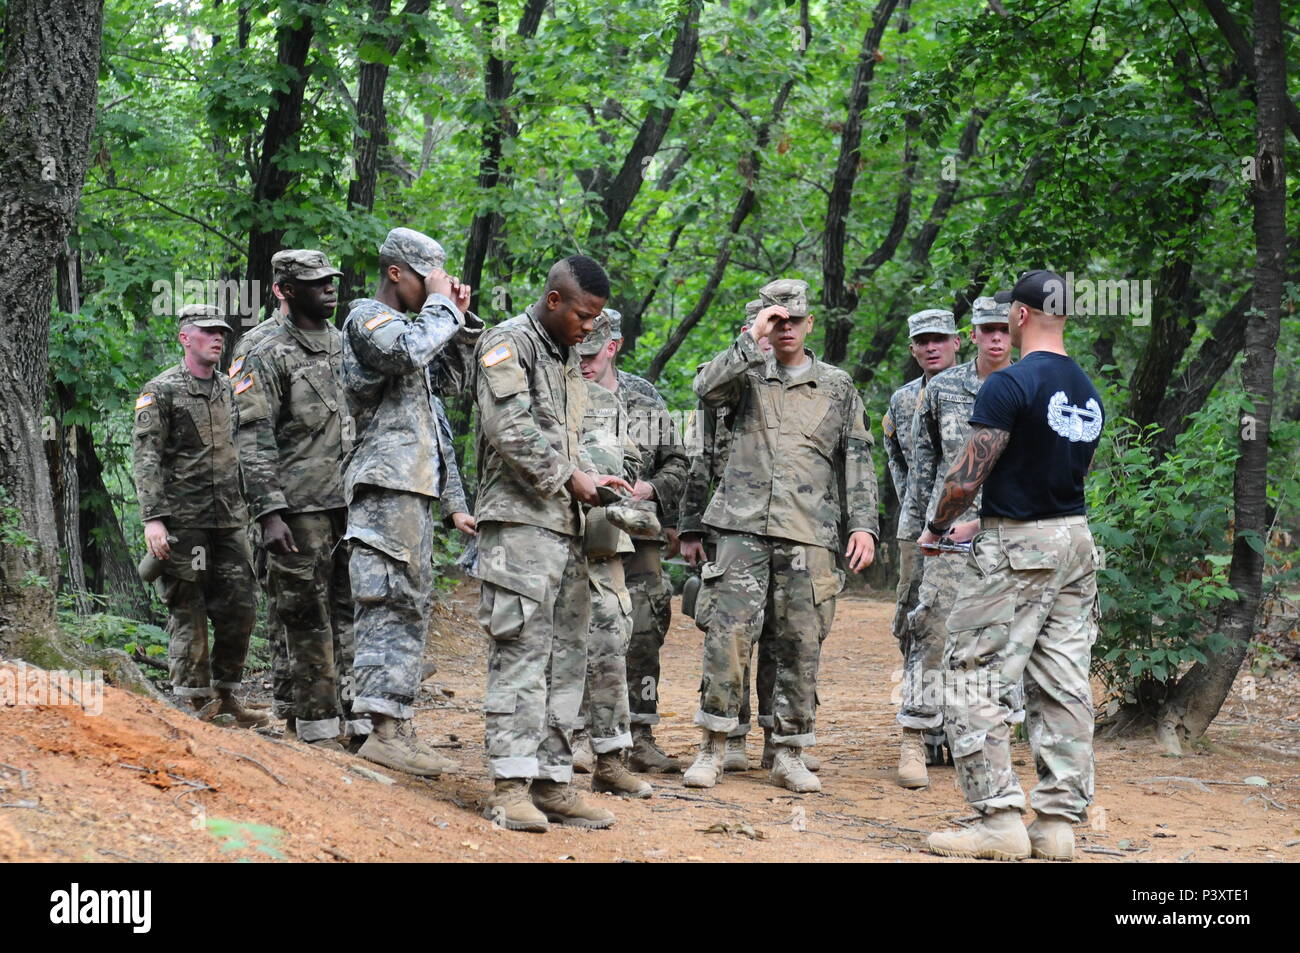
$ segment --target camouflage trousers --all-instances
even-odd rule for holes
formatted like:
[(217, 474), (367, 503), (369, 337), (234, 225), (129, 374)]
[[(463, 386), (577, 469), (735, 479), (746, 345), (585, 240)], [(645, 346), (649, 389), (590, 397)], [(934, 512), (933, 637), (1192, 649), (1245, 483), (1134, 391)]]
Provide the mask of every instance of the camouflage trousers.
[(491, 521), (479, 524), (479, 554), (476, 571), (482, 585), (478, 619), (491, 638), (485, 698), (486, 749), (493, 778), (541, 778), (563, 783), (572, 781), (572, 732), (579, 718), (587, 670), (586, 648), (591, 606), (587, 564), (581, 540), (536, 526)]
[(628, 591), (631, 597), (633, 609), (632, 634), (627, 653), (627, 678), (632, 725), (651, 725), (659, 723), (658, 702), (660, 691), (660, 652), (664, 643), (671, 619), (671, 588), (660, 563), (662, 542), (634, 539), (635, 552), (624, 556), (624, 566)]
[[(896, 721), (902, 726), (915, 729), (939, 729), (943, 723), (944, 695), (947, 652), (950, 644), (948, 621), (962, 583), (972, 572), (967, 555), (943, 552), (933, 556), (917, 556), (921, 561), (915, 606), (907, 617), (901, 647), (905, 658), (900, 687), (900, 706)], [(1018, 679), (1008, 690), (1007, 701), (1012, 710), (1011, 724), (1024, 721), (1023, 690)]]
[(916, 606), (921, 582), (922, 558), (915, 540), (897, 539), (899, 554), (899, 579), (896, 590), (896, 607), (892, 629), (894, 637), (900, 641), (900, 650), (906, 659), (906, 651), (904, 643), (907, 631), (907, 620), (909, 615)]
[[(167, 630), (169, 635), (168, 664), (173, 693), (180, 697), (204, 697), (213, 694), (213, 688), (240, 688), (251, 633), (256, 620), (256, 593), (245, 529), (212, 529), (172, 526), (168, 530), (178, 541), (171, 546), (171, 556), (155, 585), (169, 612)], [(209, 656), (207, 623), (212, 621), (213, 645)]]
[(1097, 634), (1097, 553), (1084, 516), (1023, 522), (988, 517), (973, 541), (969, 561), (972, 572), (964, 579), (948, 621), (951, 643), (948, 666), (952, 687), (944, 717), (959, 783), (967, 800), (980, 811), (1025, 807), (1025, 796), (1012, 766), (1010, 742), (1012, 709), (1005, 689), (1023, 676), (1029, 737), (1039, 781), (1030, 796), (1034, 810), (1083, 822), (1094, 792), (1093, 738), (1094, 716), (1089, 676), (1091, 649)]
[(346, 549), (342, 542), (348, 514), (342, 508), (327, 511), (281, 515), (291, 531), (297, 551), (284, 555), (267, 552), (269, 585), (280, 622), (286, 634), (296, 732), (304, 742), (336, 737), (343, 730), (353, 691), (353, 610)]
[(585, 690), (578, 724), (588, 729), (593, 752), (600, 754), (628, 748), (632, 744), (626, 668), (626, 656), (632, 631), (632, 603), (625, 584), (622, 560), (616, 556), (609, 558), (588, 558), (591, 610), (588, 631)]
[(431, 541), (432, 526), (431, 499), (423, 495), (366, 485), (358, 488), (348, 510), (347, 538), (351, 546), (349, 571), (354, 608), (354, 714), (368, 712), (406, 720), (414, 715), (413, 703), (419, 688), (427, 632), (429, 598), (433, 585)]
[(273, 700), (272, 711), (276, 718), (285, 719), (294, 715), (294, 702), (292, 676), (287, 637), (275, 603), (275, 598), (270, 586), (269, 569), (266, 550), (262, 544), (260, 524), (255, 520), (250, 523), (248, 534), (250, 544), (254, 553), (254, 570), (256, 578), (266, 598), (266, 637), (271, 655), (271, 669)]
[(696, 621), (705, 631), (700, 707), (694, 723), (711, 731), (731, 733), (737, 726), (747, 662), (753, 643), (770, 619), (773, 668), (772, 721), (774, 743), (803, 747), (815, 744), (816, 679), (821, 645), (833, 622), (835, 597), (844, 586), (844, 574), (836, 568), (833, 554), (820, 546), (743, 533), (719, 533), (716, 560), (704, 565)]
[[(764, 612), (763, 625), (758, 640), (756, 683), (758, 709), (757, 722), (761, 728), (771, 729), (773, 725), (772, 702), (775, 680), (775, 663), (772, 638), (772, 615)], [(727, 734), (733, 738), (745, 738), (751, 729), (752, 714), (751, 699), (751, 673), (754, 653), (751, 649), (745, 660), (743, 679), (743, 693), (738, 715), (738, 725)], [(706, 552), (710, 559), (716, 559), (716, 543), (711, 537), (705, 544)], [(702, 630), (707, 631), (706, 626), (698, 625)]]

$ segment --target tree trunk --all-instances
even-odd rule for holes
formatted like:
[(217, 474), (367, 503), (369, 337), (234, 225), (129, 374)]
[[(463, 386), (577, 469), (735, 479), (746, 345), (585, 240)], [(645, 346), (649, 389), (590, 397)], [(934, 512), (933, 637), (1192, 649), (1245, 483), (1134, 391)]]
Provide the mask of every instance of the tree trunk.
[(310, 72), (307, 62), (315, 30), (315, 18), (324, 6), (324, 0), (301, 0), (296, 17), (285, 14), (277, 28), (277, 73), (283, 76), (283, 84), (273, 90), (253, 173), (252, 224), (249, 234), (245, 278), (250, 284), (251, 293), (245, 298), (252, 303), (254, 313), (243, 315), (233, 324), (234, 334), (226, 353), (232, 352), (235, 341), (247, 328), (257, 323), (260, 314), (273, 304), (271, 288), (271, 257), (281, 246), (284, 232), (274, 205), (284, 197), (298, 174), (285, 167), (284, 161), (297, 147), (302, 121), (303, 101)]
[(841, 135), (839, 152), (829, 191), (823, 236), (823, 276), (822, 301), (825, 332), (822, 359), (831, 364), (841, 364), (846, 356), (848, 339), (858, 295), (845, 281), (845, 248), (848, 218), (855, 184), (861, 162), (862, 115), (867, 105), (880, 43), (889, 20), (897, 4), (897, 0), (878, 0), (870, 26), (864, 35), (848, 97), (846, 118)]
[(83, 184), (94, 126), (102, 24), (102, 0), (8, 0), (4, 10), (3, 65), (0, 75), (0, 247), (5, 248), (5, 265), (0, 274), (0, 319), (5, 329), (0, 338), (0, 482), (5, 498), (0, 504), (0, 655), (22, 651), (30, 637), (48, 634), (53, 627), (59, 555), (49, 473), (41, 440), (54, 429), (37, 417), (45, 396), (54, 264), (73, 226)]
[[(54, 439), (45, 441), (55, 508), (57, 536), (61, 550), (67, 561), (67, 577), (63, 588), (72, 593), (77, 613), (84, 616), (92, 611), (92, 603), (89, 597), (81, 544), (80, 511), (81, 494), (77, 459), (79, 426), (64, 423), (68, 414), (75, 406), (75, 394), (65, 385), (52, 379), (49, 398), (51, 407)], [(66, 314), (77, 315), (80, 309), (76, 253), (65, 250), (57, 259), (56, 297), (60, 311)]]
[[(354, 134), (354, 174), (349, 186), (346, 206), (350, 211), (360, 209), (368, 213), (373, 212), (380, 152), (386, 143), (387, 126), (384, 99), (389, 69), (387, 62), (364, 62), (360, 62), (356, 111), (357, 130)], [(371, 0), (371, 17), (361, 33), (361, 43), (382, 41), (389, 58), (396, 54), (403, 40), (407, 22), (412, 18), (425, 15), (432, 0), (408, 0), (400, 16), (403, 23), (384, 29), (391, 12), (392, 0)], [(366, 293), (366, 266), (374, 255), (353, 253), (345, 256), (340, 267), (338, 318), (340, 323), (346, 317), (348, 302)]]
[(1257, 155), (1253, 197), (1256, 258), (1252, 308), (1246, 319), (1242, 384), (1254, 407), (1242, 420), (1234, 485), (1234, 542), (1228, 581), (1238, 596), (1219, 611), (1219, 630), (1228, 638), (1228, 646), (1196, 664), (1176, 683), (1158, 717), (1157, 736), (1169, 753), (1181, 753), (1183, 743), (1201, 737), (1224, 704), (1254, 634), (1267, 538), (1267, 483), (1268, 443), (1274, 395), (1273, 379), (1286, 261), (1285, 154), (1286, 70), (1279, 0), (1254, 0)]

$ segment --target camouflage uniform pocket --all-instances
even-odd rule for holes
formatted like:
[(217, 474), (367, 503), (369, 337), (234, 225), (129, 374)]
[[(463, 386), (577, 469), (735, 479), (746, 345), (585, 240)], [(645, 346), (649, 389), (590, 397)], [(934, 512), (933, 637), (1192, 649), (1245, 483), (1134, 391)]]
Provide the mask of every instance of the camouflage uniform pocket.
[(492, 691), (485, 694), (484, 709), (485, 713), (492, 714), (511, 714), (515, 712), (517, 707), (517, 693), (513, 690)]
[(959, 778), (960, 785), (968, 801), (974, 803), (996, 796), (998, 787), (993, 767), (990, 763), (985, 752), (987, 734), (986, 730), (971, 730), (962, 725), (949, 730), (951, 751)]
[(843, 590), (847, 578), (844, 572), (831, 566), (825, 566), (812, 570), (812, 584), (813, 604), (818, 606), (834, 598)]
[(705, 562), (701, 569), (701, 585), (696, 604), (695, 621), (698, 628), (707, 632), (715, 598), (715, 588), (718, 580), (724, 576), (725, 572), (724, 568), (715, 562)]
[(524, 626), (536, 610), (538, 604), (516, 593), (485, 582), (482, 589), (478, 618), (479, 622), (496, 641), (510, 641), (518, 639)]
[(1020, 540), (1003, 540), (1002, 547), (1012, 569), (1030, 571), (1058, 569), (1060, 565), (1060, 552), (1053, 548), (1043, 548), (1032, 542)]

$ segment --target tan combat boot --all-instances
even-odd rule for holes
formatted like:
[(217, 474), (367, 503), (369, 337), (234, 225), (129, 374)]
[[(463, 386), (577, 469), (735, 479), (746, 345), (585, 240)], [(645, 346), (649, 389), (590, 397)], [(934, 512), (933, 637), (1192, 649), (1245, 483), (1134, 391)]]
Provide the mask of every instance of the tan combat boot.
[(238, 727), (245, 728), (253, 728), (266, 726), (271, 721), (267, 713), (245, 707), (235, 695), (233, 689), (219, 687), (216, 691), (220, 706), (215, 714), (227, 714), (233, 716)]
[(712, 788), (722, 776), (727, 737), (725, 732), (713, 732), (703, 727), (701, 744), (699, 753), (694, 761), (684, 774), (684, 783), (685, 787)]
[(454, 773), (459, 769), (455, 762), (442, 756), (419, 740), (412, 722), (384, 715), (373, 714), (373, 730), (357, 753), (361, 757), (394, 770), (418, 776), (436, 777), (444, 773)]
[(483, 815), (495, 824), (508, 830), (544, 833), (549, 829), (547, 818), (533, 803), (529, 795), (530, 779), (522, 778), (499, 778), (494, 780), (494, 791), (485, 803)]
[(1065, 818), (1055, 815), (1039, 813), (1034, 821), (1029, 825), (1027, 832), (1031, 846), (1032, 856), (1044, 859), (1058, 861), (1073, 861), (1075, 842), (1071, 823)]
[(628, 766), (631, 771), (642, 773), (675, 773), (681, 770), (679, 760), (668, 755), (656, 744), (650, 725), (635, 726), (633, 732), (633, 747), (629, 753)]
[(572, 749), (572, 761), (574, 771), (578, 773), (591, 774), (595, 763), (595, 757), (592, 747), (589, 733), (585, 730), (574, 731)]
[(904, 728), (902, 742), (900, 746), (898, 773), (898, 785), (910, 789), (923, 788), (929, 785), (922, 731), (917, 729)]
[(785, 745), (776, 745), (773, 766), (770, 777), (773, 782), (796, 793), (818, 793), (822, 790), (820, 780), (809, 771), (800, 756), (801, 748)]
[(730, 772), (749, 771), (749, 764), (746, 751), (746, 736), (727, 737), (723, 766), (724, 771)]
[(347, 749), (339, 742), (337, 738), (323, 738), (305, 743), (313, 748), (334, 751), (342, 753), (347, 753)]
[(618, 752), (607, 752), (596, 756), (592, 787), (593, 792), (607, 792), (634, 798), (648, 798), (652, 796), (653, 789), (649, 783), (637, 777), (626, 769)]
[(1008, 860), (1019, 860), (1031, 856), (1031, 843), (1019, 811), (1014, 809), (991, 812), (985, 815), (970, 829), (934, 833), (927, 838), (926, 847), (930, 852), (946, 856)]
[(552, 822), (567, 826), (595, 829), (604, 829), (614, 825), (615, 816), (606, 809), (587, 803), (570, 784), (541, 779), (535, 779), (532, 785), (531, 795), (533, 804)]
[[(760, 765), (762, 769), (769, 770), (773, 767), (775, 756), (775, 746), (772, 740), (772, 728), (764, 728), (764, 746)], [(808, 770), (815, 773), (820, 770), (821, 762), (816, 756), (805, 750), (801, 749), (799, 756)]]

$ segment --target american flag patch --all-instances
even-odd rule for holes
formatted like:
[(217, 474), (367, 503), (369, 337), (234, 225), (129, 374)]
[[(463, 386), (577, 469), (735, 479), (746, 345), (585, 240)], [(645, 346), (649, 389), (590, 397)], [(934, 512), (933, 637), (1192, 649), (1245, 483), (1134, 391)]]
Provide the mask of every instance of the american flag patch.
[(512, 356), (510, 349), (507, 344), (501, 344), (496, 347), (481, 357), (481, 362), (484, 367), (489, 368), (506, 360)]
[(135, 409), (139, 410), (151, 405), (155, 402), (155, 395), (149, 391), (140, 395), (135, 404)]
[(246, 391), (253, 385), (254, 379), (253, 374), (251, 373), (236, 383), (234, 387), (234, 391), (235, 395), (239, 395)]
[(232, 378), (236, 377), (242, 370), (244, 366), (245, 358), (242, 354), (233, 362), (228, 372), (228, 376)]
[(392, 319), (393, 316), (391, 312), (383, 312), (373, 317), (364, 324), (365, 328), (372, 331)]

